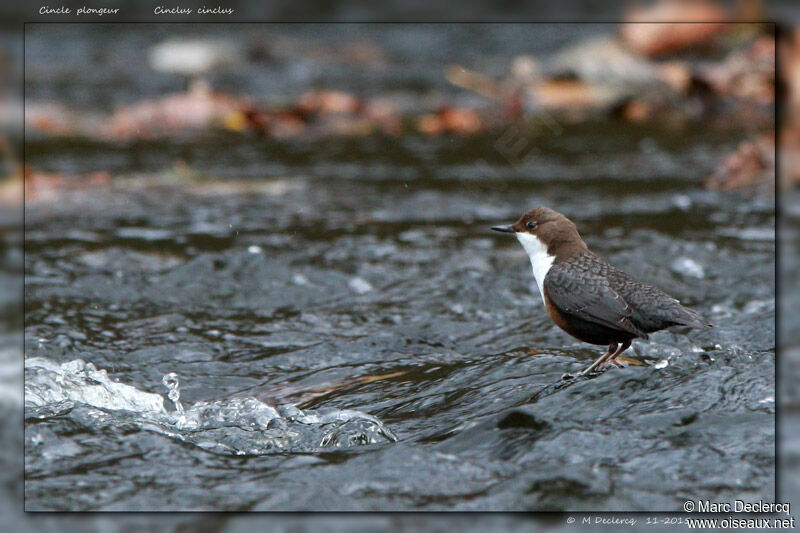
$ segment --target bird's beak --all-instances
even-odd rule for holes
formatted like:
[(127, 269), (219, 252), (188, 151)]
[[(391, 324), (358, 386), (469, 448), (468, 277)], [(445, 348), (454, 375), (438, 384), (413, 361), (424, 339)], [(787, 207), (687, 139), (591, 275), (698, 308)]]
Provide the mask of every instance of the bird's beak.
[(510, 226), (495, 226), (491, 227), (492, 230), (505, 233), (516, 233), (512, 226), (508, 225)]

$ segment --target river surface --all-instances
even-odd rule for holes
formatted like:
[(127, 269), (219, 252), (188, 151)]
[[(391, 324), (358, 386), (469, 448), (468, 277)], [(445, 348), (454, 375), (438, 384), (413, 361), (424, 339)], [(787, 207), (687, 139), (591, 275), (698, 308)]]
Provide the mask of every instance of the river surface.
[[(147, 142), (28, 138), (28, 164), (55, 173), (111, 172), (110, 183), (62, 190), (57, 198), (29, 200), (25, 210), (26, 510), (678, 510), (686, 499), (773, 501), (775, 487), (775, 211), (773, 199), (707, 191), (701, 183), (745, 136), (741, 128), (696, 124), (639, 126), (608, 119), (553, 128), (539, 122), (518, 125), (533, 154), (512, 164), (495, 148), (502, 132), (436, 137), (418, 135), (282, 140), (212, 134)], [(538, 205), (552, 206), (574, 220), (591, 249), (621, 268), (668, 291), (715, 324), (709, 331), (663, 331), (635, 343), (630, 355), (644, 362), (563, 386), (561, 375), (588, 365), (600, 351), (561, 332), (546, 315), (526, 257), (516, 240), (488, 230)], [(463, 38), (464, 56), (498, 36)], [(508, 58), (523, 47), (524, 36), (510, 36)], [(66, 101), (80, 79), (62, 75)], [(46, 81), (33, 75), (32, 92), (44, 98)], [(109, 103), (122, 96), (108, 87), (97, 98)], [(32, 32), (33, 43), (63, 36)], [(545, 31), (553, 48), (562, 40)]]

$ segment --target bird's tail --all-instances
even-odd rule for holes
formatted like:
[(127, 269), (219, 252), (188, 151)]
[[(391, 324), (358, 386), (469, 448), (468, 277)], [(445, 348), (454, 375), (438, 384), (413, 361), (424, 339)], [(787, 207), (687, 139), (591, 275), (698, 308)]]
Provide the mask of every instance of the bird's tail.
[(695, 328), (710, 328), (714, 326), (694, 310), (681, 306), (679, 312), (679, 314), (675, 321), (678, 325), (683, 325)]

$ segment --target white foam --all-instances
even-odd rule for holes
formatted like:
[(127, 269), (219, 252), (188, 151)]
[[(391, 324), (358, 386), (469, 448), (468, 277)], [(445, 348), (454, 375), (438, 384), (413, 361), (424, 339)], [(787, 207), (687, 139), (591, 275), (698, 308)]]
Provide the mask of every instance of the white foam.
[(362, 278), (358, 277), (353, 277), (349, 282), (349, 287), (355, 292), (359, 294), (364, 294), (373, 290), (373, 286), (366, 280)]
[[(180, 400), (180, 377), (175, 373), (167, 373), (162, 380), (177, 411), (166, 411), (163, 397), (111, 379), (106, 371), (80, 359), (61, 363), (41, 357), (28, 357), (25, 362), (25, 403), (26, 417), (46, 418), (56, 416), (73, 416), (81, 424), (112, 424), (117, 420), (191, 444), (211, 452), (229, 455), (259, 455), (287, 450), (308, 451), (329, 447), (348, 447), (369, 443), (397, 441), (397, 437), (376, 418), (366, 413), (355, 410), (324, 407), (302, 410), (291, 404), (272, 406), (255, 397), (239, 396), (195, 403), (184, 407)], [(86, 407), (91, 408), (91, 416), (80, 418)]]

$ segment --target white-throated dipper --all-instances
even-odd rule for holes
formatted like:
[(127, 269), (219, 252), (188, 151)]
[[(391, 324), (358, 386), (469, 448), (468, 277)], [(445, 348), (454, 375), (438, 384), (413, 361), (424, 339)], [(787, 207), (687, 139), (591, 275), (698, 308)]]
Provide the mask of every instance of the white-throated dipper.
[(712, 327), (698, 313), (681, 305), (679, 301), (656, 287), (640, 281), (611, 265), (590, 251), (578, 232), (575, 224), (563, 215), (546, 207), (539, 207), (526, 212), (512, 225), (491, 227), (496, 231), (515, 234), (530, 258), (534, 276), (549, 316), (560, 328), (579, 340), (596, 345), (607, 345), (609, 350), (579, 374), (590, 373), (611, 362), (631, 345), (633, 338), (648, 338), (648, 334), (673, 326), (687, 326), (695, 328)]

